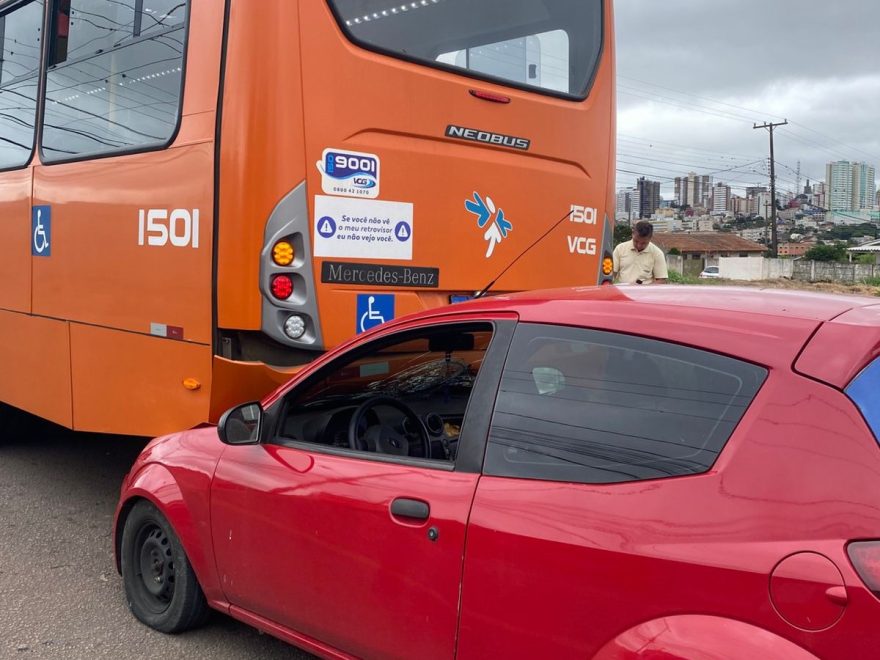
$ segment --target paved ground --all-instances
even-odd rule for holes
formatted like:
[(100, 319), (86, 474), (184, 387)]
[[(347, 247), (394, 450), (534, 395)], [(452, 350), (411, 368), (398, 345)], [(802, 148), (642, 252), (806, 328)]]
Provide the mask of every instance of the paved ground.
[(123, 596), (122, 583), (113, 563), (110, 528), (121, 480), (144, 442), (122, 437), (75, 434), (51, 425), (14, 415), (10, 424), (10, 410), (0, 406), (0, 658), (47, 659), (109, 658), (120, 659), (158, 658), (221, 659), (253, 658), (268, 659), (309, 658), (313, 657), (216, 612), (204, 628), (177, 636), (162, 635), (142, 625), (129, 612)]

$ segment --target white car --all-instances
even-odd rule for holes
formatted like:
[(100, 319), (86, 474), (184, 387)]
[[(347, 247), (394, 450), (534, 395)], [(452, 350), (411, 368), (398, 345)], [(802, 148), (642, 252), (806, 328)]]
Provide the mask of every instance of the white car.
[(710, 278), (720, 278), (721, 276), (718, 266), (708, 266), (699, 274), (699, 278), (705, 279)]

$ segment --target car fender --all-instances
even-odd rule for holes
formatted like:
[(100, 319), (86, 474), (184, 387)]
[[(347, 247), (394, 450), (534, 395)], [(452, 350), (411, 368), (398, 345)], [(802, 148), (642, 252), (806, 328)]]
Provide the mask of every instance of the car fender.
[(135, 474), (129, 476), (119, 504), (116, 522), (114, 526), (116, 563), (119, 571), (122, 532), (128, 513), (138, 500), (145, 499), (155, 505), (168, 521), (180, 541), (208, 601), (213, 607), (222, 608), (227, 605), (218, 579), (213, 556), (210, 529), (209, 503), (206, 498), (186, 497), (172, 470), (158, 463), (144, 464)]
[(741, 621), (708, 615), (677, 615), (648, 621), (627, 630), (609, 642), (593, 657), (597, 660), (627, 660), (639, 658), (649, 658), (659, 660), (685, 659), (690, 660), (723, 660), (730, 657), (733, 649), (737, 657), (750, 657), (766, 659), (805, 660), (816, 660), (816, 656), (790, 641), (774, 633)]

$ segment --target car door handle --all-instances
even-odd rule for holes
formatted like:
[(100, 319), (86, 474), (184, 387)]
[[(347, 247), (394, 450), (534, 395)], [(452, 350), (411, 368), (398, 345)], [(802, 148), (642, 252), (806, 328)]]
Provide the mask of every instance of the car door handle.
[(430, 508), (428, 504), (422, 501), (408, 498), (395, 498), (392, 502), (390, 507), (391, 513), (394, 516), (418, 520), (427, 520), (430, 513)]

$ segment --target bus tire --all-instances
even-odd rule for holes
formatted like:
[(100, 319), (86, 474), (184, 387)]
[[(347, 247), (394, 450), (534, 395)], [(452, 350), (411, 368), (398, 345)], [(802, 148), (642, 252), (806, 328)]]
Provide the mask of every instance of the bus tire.
[(121, 570), (125, 592), (129, 607), (135, 617), (148, 626), (165, 633), (176, 633), (197, 627), (206, 621), (209, 610), (204, 594), (181, 544), (167, 520), (151, 502), (142, 500), (133, 507), (125, 522), (121, 546)]

